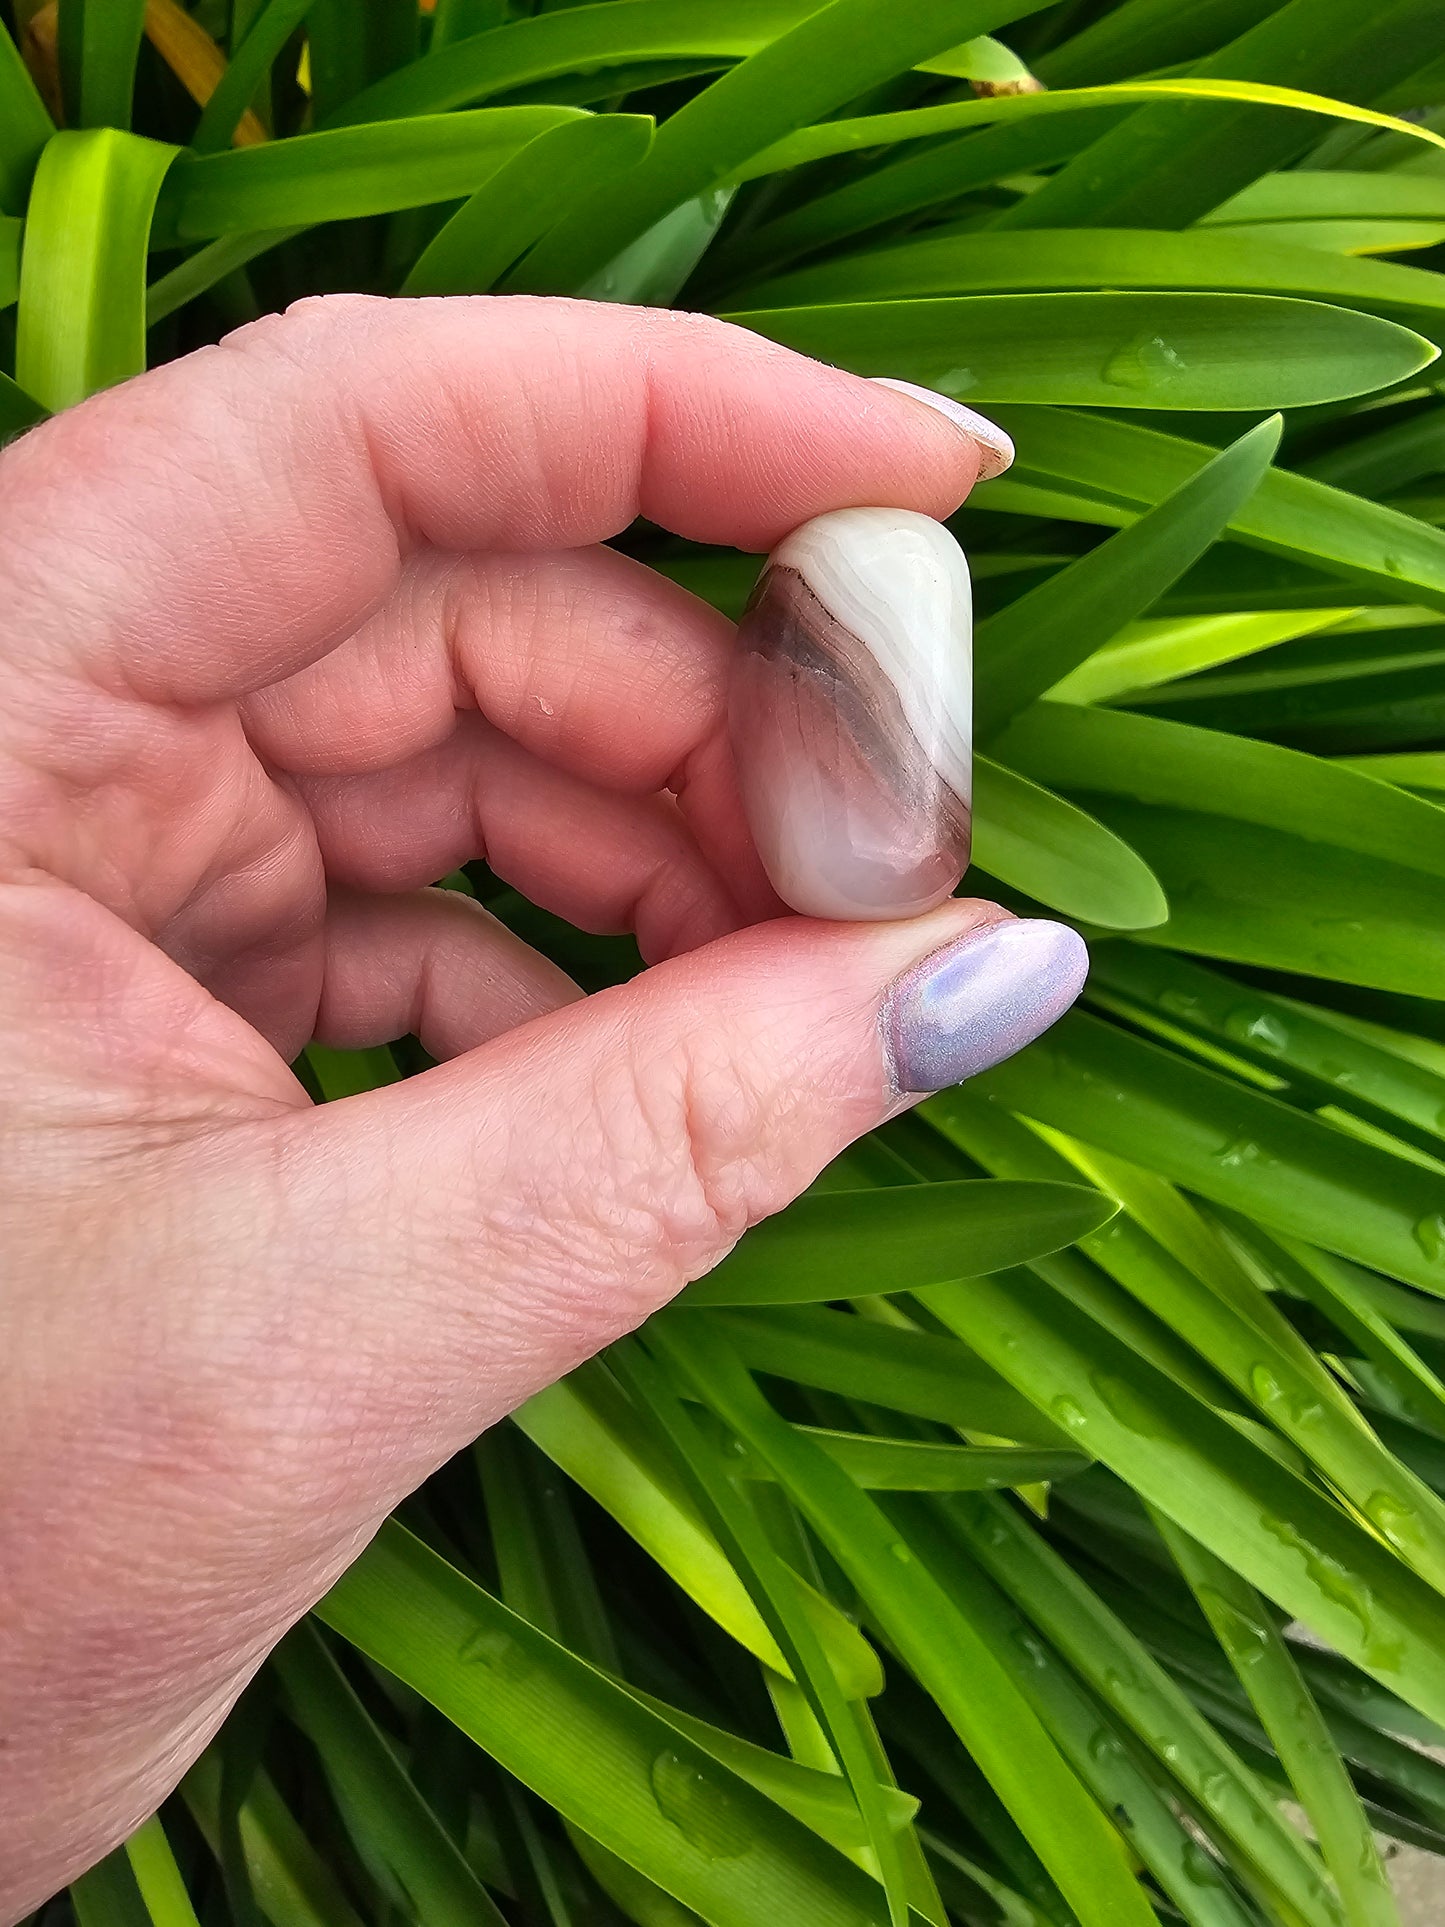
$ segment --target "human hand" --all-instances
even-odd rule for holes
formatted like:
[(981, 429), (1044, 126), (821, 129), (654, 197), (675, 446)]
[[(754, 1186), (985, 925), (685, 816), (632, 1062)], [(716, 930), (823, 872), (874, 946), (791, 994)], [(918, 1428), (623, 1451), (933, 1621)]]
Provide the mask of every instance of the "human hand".
[[(1082, 976), (1077, 938), (962, 900), (909, 924), (842, 926), (782, 917), (744, 832), (722, 723), (731, 628), (716, 612), (602, 543), (641, 513), (689, 537), (760, 550), (825, 508), (881, 502), (945, 516), (976, 479), (980, 446), (942, 413), (719, 324), (687, 316), (527, 299), (392, 303), (347, 297), (307, 303), (37, 428), (0, 458), (0, 1019), (5, 1041), (0, 1136), (0, 1448), (7, 1474), (0, 1528), (0, 1916), (11, 1920), (122, 1838), (172, 1787), (272, 1644), (348, 1564), (393, 1504), (486, 1425), (656, 1309), (918, 1087), (952, 1081), (1022, 1045), (1073, 1000)], [(536, 901), (590, 930), (634, 929), (652, 969), (591, 999), (464, 897), (421, 887), (476, 856)], [(442, 1065), (399, 1086), (314, 1109), (286, 1064), (308, 1039), (361, 1047), (413, 1030)]]

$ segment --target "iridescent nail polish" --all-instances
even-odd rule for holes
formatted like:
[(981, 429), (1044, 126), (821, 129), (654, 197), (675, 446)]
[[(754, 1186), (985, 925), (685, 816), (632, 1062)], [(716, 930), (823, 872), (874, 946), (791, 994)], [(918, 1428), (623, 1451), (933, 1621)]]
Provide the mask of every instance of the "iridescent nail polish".
[(880, 1015), (882, 1041), (893, 1084), (900, 1094), (936, 1091), (958, 1083), (1014, 1054), (1052, 1025), (1078, 997), (1087, 976), (1089, 954), (1082, 938), (1072, 928), (1048, 920), (1008, 920), (989, 925), (922, 959), (895, 981), (884, 998)]
[(741, 621), (730, 698), (730, 730), (741, 795), (754, 841), (778, 895), (801, 914), (837, 920), (903, 919), (932, 908), (952, 894), (968, 863), (971, 836), (972, 606), (967, 560), (946, 527), (919, 513), (885, 508), (852, 508), (824, 514), (796, 529), (773, 551)]

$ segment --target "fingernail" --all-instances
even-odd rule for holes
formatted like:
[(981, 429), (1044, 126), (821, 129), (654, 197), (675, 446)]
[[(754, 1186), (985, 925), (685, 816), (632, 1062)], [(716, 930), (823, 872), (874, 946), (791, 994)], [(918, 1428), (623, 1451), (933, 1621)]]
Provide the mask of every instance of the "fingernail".
[(1088, 972), (1088, 952), (1082, 938), (1069, 927), (1046, 920), (1011, 920), (986, 926), (925, 957), (896, 979), (884, 997), (880, 1018), (884, 1047), (895, 1088), (901, 1093), (933, 1092), (954, 1085), (1008, 1058), (1051, 1026), (1076, 1001)]
[(997, 424), (952, 398), (930, 389), (902, 380), (886, 377), (874, 377), (877, 383), (914, 398), (948, 418), (980, 447), (981, 455), (978, 480), (983, 481), (994, 478), (1011, 466), (1015, 458), (1015, 450), (1011, 438)]

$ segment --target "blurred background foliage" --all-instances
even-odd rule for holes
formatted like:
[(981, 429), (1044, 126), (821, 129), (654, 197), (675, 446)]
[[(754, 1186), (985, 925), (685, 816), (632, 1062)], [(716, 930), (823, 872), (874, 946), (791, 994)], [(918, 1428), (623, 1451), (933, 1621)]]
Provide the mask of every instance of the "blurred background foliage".
[[(647, 1927), (973, 1927), (1387, 1927), (1396, 1919), (1381, 1844), (1445, 1850), (1445, 731), (1445, 419), (1436, 346), (1445, 320), (1445, 9), (1430, 0), (612, 0), (579, 5), (470, 0), (10, 0), (0, 52), (0, 422), (6, 433), (309, 292), (547, 292), (705, 308), (849, 367), (927, 382), (997, 415), (1020, 454), (956, 519), (979, 585), (977, 890), (1074, 920), (1095, 945), (1084, 1005), (1020, 1058), (884, 1127), (647, 1330), (532, 1402), (427, 1485), (272, 1660), (162, 1815), (37, 1918), (97, 1925)], [(480, 869), (455, 878), (592, 988), (638, 967), (629, 941), (573, 930)], [(623, 545), (734, 614), (758, 563), (636, 528)], [(302, 1074), (328, 1100), (423, 1068), (406, 1039), (384, 1052), (309, 1052)]]

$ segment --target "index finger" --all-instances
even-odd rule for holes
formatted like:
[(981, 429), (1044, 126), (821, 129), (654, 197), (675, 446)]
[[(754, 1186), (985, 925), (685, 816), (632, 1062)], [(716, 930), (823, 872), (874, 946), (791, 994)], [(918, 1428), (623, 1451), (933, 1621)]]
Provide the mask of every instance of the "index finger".
[(978, 475), (979, 445), (949, 419), (886, 387), (820, 364), (746, 331), (702, 316), (555, 299), (478, 297), (414, 300), (322, 296), (248, 326), (216, 346), (130, 382), (31, 432), (0, 459), (8, 501), (0, 554), (10, 653), (82, 670), (100, 687), (152, 701), (212, 701), (260, 688), (320, 657), (389, 596), (406, 552), (422, 542), (448, 550), (570, 548), (616, 535), (640, 514), (686, 537), (762, 551), (807, 517), (838, 506), (884, 503), (943, 517), (955, 508)]

